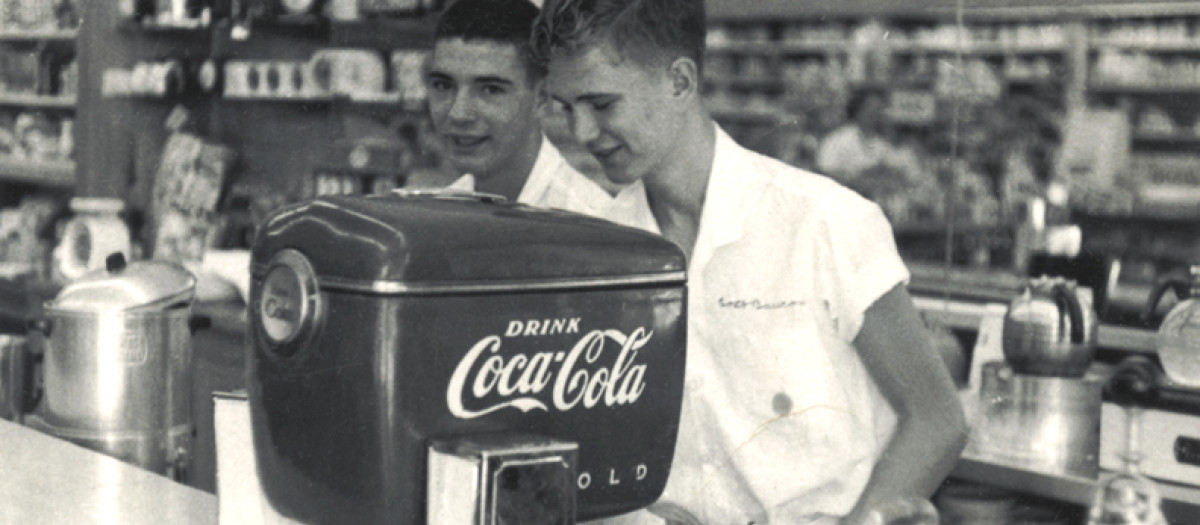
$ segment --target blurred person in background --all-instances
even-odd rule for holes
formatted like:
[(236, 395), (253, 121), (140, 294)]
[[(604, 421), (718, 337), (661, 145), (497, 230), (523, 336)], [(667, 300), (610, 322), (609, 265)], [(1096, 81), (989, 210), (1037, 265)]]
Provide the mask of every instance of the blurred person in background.
[(818, 169), (828, 175), (872, 198), (876, 194), (889, 193), (907, 188), (910, 181), (915, 180), (921, 171), (919, 156), (911, 147), (899, 145), (887, 114), (889, 100), (887, 91), (881, 88), (864, 87), (852, 93), (847, 103), (848, 120), (821, 140), (816, 159)]

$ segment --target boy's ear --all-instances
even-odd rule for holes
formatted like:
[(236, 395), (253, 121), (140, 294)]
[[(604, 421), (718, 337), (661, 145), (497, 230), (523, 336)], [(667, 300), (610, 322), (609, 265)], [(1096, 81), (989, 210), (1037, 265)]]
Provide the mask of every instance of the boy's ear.
[(697, 96), (699, 87), (699, 73), (697, 65), (694, 60), (684, 57), (679, 57), (672, 62), (669, 68), (669, 73), (673, 87), (673, 94), (675, 98)]
[(535, 108), (540, 111), (546, 108), (550, 101), (550, 97), (545, 88), (545, 83), (544, 79), (540, 79), (535, 82), (533, 86)]

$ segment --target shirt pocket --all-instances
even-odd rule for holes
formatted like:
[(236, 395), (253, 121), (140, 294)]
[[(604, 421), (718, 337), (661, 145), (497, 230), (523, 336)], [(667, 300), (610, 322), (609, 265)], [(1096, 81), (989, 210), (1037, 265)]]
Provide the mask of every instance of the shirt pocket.
[(856, 411), (860, 405), (841, 382), (836, 369), (846, 346), (829, 327), (829, 315), (823, 304), (808, 299), (769, 297), (753, 298), (715, 297), (705, 309), (710, 322), (707, 340), (712, 361), (705, 372), (709, 377), (707, 416), (721, 427), (720, 439), (729, 464), (756, 499), (769, 509), (800, 497), (811, 498), (819, 511), (835, 511), (854, 497), (845, 497), (870, 474), (871, 445)]

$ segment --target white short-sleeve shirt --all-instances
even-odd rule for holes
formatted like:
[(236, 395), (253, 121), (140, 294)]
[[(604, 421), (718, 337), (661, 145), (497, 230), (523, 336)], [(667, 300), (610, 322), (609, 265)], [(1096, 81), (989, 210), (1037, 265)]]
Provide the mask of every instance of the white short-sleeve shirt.
[(744, 149), (718, 128), (716, 151), (693, 258), (689, 263), (688, 346), (684, 407), (672, 471), (660, 504), (685, 510), (705, 524), (827, 524), (848, 513), (855, 504), (895, 426), (895, 415), (867, 372), (852, 344), (870, 304), (909, 277), (894, 244), (891, 228), (877, 206), (831, 180)]
[[(567, 210), (610, 220), (625, 225), (639, 228), (658, 233), (657, 225), (648, 207), (643, 184), (639, 181), (624, 188), (614, 197), (599, 185), (572, 167), (553, 144), (543, 135), (537, 158), (530, 174), (518, 197), (518, 202), (534, 206)], [(454, 190), (475, 191), (475, 176), (467, 174), (446, 187)]]

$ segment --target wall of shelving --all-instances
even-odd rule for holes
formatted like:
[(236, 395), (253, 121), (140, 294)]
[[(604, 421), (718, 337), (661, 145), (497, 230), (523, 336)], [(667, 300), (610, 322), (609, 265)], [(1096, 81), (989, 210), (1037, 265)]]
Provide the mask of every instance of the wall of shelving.
[(53, 11), (30, 9), (37, 12), (0, 21), (0, 183), (32, 184), (64, 189), (72, 187), (75, 181), (73, 126), (75, 121), (77, 68), (75, 44), (77, 18), (73, 16), (56, 16)]
[[(1013, 168), (1002, 152), (1023, 149), (1039, 193), (1053, 179), (1070, 184), (1072, 212), (1080, 222), (1108, 230), (1090, 238), (1087, 248), (1115, 255), (1140, 252), (1182, 259), (1200, 259), (1196, 230), (1181, 225), (1200, 217), (1200, 82), (1200, 4), (1181, 2), (970, 2), (958, 28), (954, 2), (927, 2), (918, 7), (852, 1), (800, 6), (768, 1), (739, 10), (723, 3), (711, 3), (710, 53), (706, 63), (707, 93), (714, 115), (743, 143), (803, 167), (811, 167), (821, 139), (846, 120), (845, 102), (850, 92), (865, 86), (883, 86), (893, 94), (893, 119), (902, 137), (917, 143), (930, 171), (945, 170), (950, 156), (963, 162), (951, 177), (947, 171), (937, 174), (943, 192), (958, 193), (942, 210), (889, 195), (879, 200), (896, 224), (899, 237), (927, 238), (954, 213), (965, 248), (956, 261), (970, 265), (972, 242), (1002, 253), (1013, 244), (1012, 221), (1022, 218), (1020, 203), (1030, 191), (1016, 191), (1006, 178)], [(1056, 162), (1072, 113), (1114, 109), (1125, 117), (1131, 132), (1115, 176), (1069, 173)], [(1170, 223), (1168, 236), (1114, 228), (1110, 219), (1125, 218), (1148, 224)], [(1131, 238), (1141, 240), (1130, 248), (1120, 242)], [(953, 180), (965, 187), (956, 190), (946, 183)], [(904, 186), (907, 195), (926, 194)]]
[[(420, 52), (429, 45), (433, 19), (419, 13), (343, 20), (308, 15), (282, 16), (223, 14), (206, 23), (175, 24), (133, 19), (111, 2), (88, 2), (87, 22), (79, 36), (82, 60), (86, 65), (82, 78), (79, 153), (80, 195), (121, 196), (137, 211), (147, 212), (166, 143), (171, 135), (167, 121), (177, 107), (185, 109), (190, 119), (185, 130), (234, 151), (236, 160), (224, 178), (220, 207), (241, 229), (216, 235), (218, 244), (247, 245), (251, 223), (277, 205), (331, 192), (370, 192), (403, 185), (414, 171), (437, 162), (420, 153), (425, 125), (421, 101), (396, 98), (394, 68), (388, 67), (387, 91), (360, 98), (326, 92), (316, 96), (279, 92), (234, 93), (249, 79), (244, 68), (236, 79), (229, 78), (237, 64), (252, 64), (256, 72), (288, 66), (309, 71), (318, 53), (349, 49), (377, 56), (389, 66), (393, 53)], [(170, 69), (168, 84), (140, 85), (139, 70)], [(200, 69), (210, 68), (212, 85), (203, 85)]]
[[(1080, 206), (1087, 214), (1161, 216), (1177, 221), (1193, 217), (1191, 194), (1176, 186), (1194, 187), (1200, 86), (1200, 7), (1190, 2), (983, 0), (968, 2), (961, 34), (955, 26), (955, 0), (923, 2), (860, 0), (808, 3), (767, 0), (754, 3), (710, 1), (710, 52), (705, 68), (707, 97), (720, 122), (745, 144), (808, 168), (820, 138), (843, 120), (844, 93), (858, 85), (885, 85), (897, 95), (902, 131), (937, 160), (957, 156), (974, 163), (956, 210), (919, 208), (892, 201), (903, 234), (936, 231), (948, 213), (962, 213), (961, 221), (990, 236), (983, 244), (1012, 243), (1005, 231), (1028, 188), (1017, 192), (998, 179), (996, 152), (1025, 134), (1038, 137), (1031, 168), (1038, 183), (1049, 179), (1064, 116), (1071, 107), (1120, 108), (1131, 116), (1130, 180), (1169, 184), (1140, 191), (1080, 192)], [(102, 75), (109, 68), (131, 68), (136, 62), (306, 59), (326, 47), (365, 47), (385, 54), (397, 48), (422, 46), (432, 20), (416, 18), (388, 22), (259, 24), (244, 39), (234, 37), (234, 26), (221, 21), (204, 28), (152, 27), (133, 25), (112, 2), (83, 2), (85, 27), (0, 31), (0, 48), (35, 53), (46, 68), (78, 71), (78, 95), (65, 91), (71, 84), (51, 77), (29, 91), (0, 92), (0, 110), (32, 112), (75, 124), (74, 150), (52, 160), (0, 155), (0, 179), (70, 189), (81, 195), (119, 196), (144, 209), (168, 132), (163, 123), (177, 104), (189, 109), (201, 134), (239, 150), (239, 161), (229, 179), (244, 196), (267, 190), (292, 201), (320, 191), (313, 173), (346, 169), (347, 138), (421, 134), (420, 106), (398, 107), (388, 101), (353, 103), (344, 100), (241, 100), (195, 91), (160, 97), (114, 97), (101, 94)], [(946, 132), (954, 125), (973, 133), (999, 118), (1001, 127), (952, 144)], [(929, 170), (943, 183), (948, 165), (939, 161)], [(398, 156), (421, 155), (419, 138)]]

